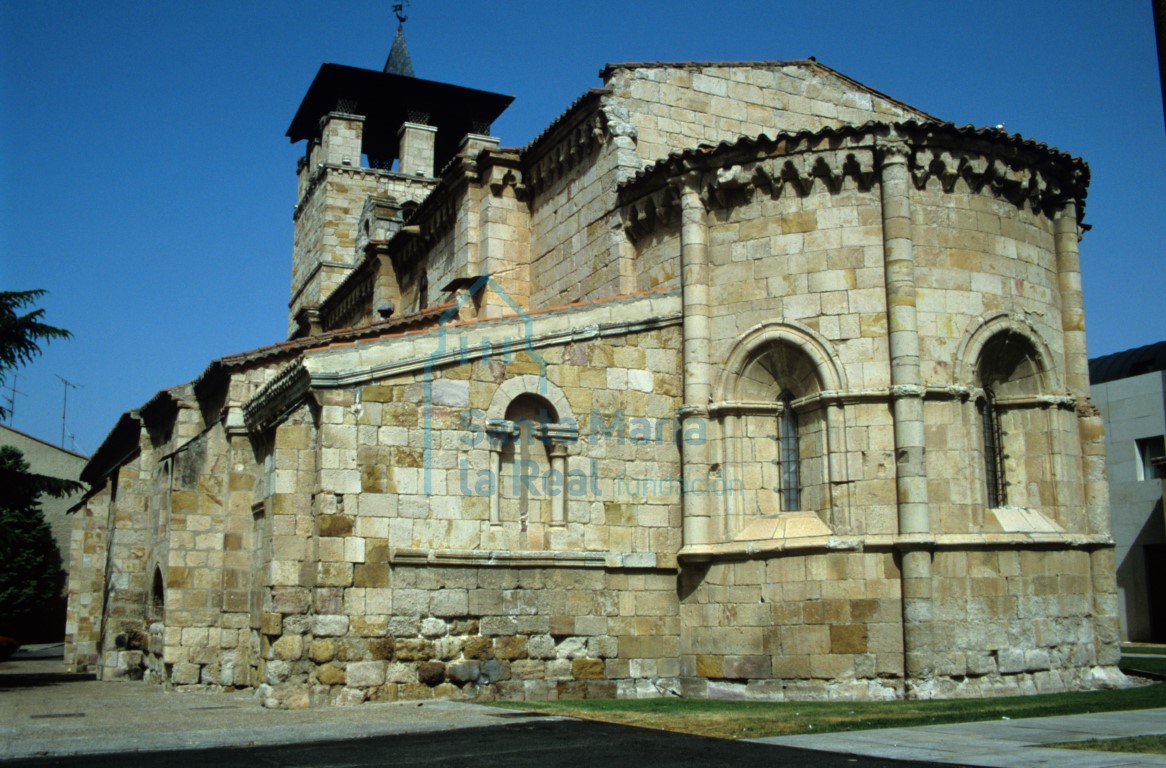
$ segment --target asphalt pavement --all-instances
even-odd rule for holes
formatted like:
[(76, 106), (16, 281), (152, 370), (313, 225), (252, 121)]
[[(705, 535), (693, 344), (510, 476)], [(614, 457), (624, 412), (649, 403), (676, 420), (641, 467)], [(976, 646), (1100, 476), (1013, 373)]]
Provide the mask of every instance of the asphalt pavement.
[(177, 694), (142, 682), (108, 683), (64, 672), (58, 649), (43, 648), (0, 663), (0, 760), (7, 766), (123, 766), (132, 758), (134, 766), (304, 766), (467, 765), (561, 766), (602, 764), (614, 768), (642, 768), (645, 762), (674, 766), (763, 765), (864, 768), (909, 765), (1050, 766), (1061, 768), (1107, 768), (1166, 765), (1166, 756), (1120, 754), (1044, 748), (1040, 745), (1066, 741), (1166, 733), (1166, 709), (1073, 716), (727, 741), (591, 722), (453, 701), (377, 703), (299, 711), (265, 710), (253, 692)]

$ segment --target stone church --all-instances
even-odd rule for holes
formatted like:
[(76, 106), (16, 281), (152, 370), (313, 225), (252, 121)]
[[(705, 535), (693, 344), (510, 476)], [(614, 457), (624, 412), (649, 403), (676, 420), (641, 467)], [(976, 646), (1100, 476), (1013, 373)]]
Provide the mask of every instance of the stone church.
[(416, 78), (400, 31), (383, 71), (324, 63), (309, 86), (286, 135), (300, 145), (287, 341), (215, 360), (191, 383), (165, 390), (121, 417), (82, 474), (93, 490), (73, 511), (66, 663), (106, 680), (143, 678), (182, 688), (257, 689), (267, 705), (293, 708), (402, 698), (527, 699), (664, 695), (852, 700), (976, 696), (1079, 689), (1120, 683), (1103, 427), (1089, 397), (1079, 251), (1089, 171), (1084, 161), (1019, 135), (946, 123), (812, 60), (613, 64), (528, 146), (504, 147), (489, 129), (512, 97)]

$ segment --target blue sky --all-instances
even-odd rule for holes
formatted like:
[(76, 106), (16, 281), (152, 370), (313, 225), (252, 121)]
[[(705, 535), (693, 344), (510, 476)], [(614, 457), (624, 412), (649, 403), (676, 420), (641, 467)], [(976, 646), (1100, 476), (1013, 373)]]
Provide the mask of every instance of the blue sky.
[[(96, 449), (120, 413), (143, 404), (156, 390), (193, 380), (213, 358), (283, 340), (286, 327), (296, 160), (302, 150), (283, 136), (303, 94), (322, 61), (380, 69), (396, 29), (389, 3), (371, 0), (236, 2), (0, 0), (0, 288), (46, 288), (47, 320), (75, 333), (20, 372), (13, 427), (55, 443), (61, 439), (62, 376), (82, 386), (70, 392), (66, 445), (86, 454)], [(1149, 0), (990, 2), (608, 2), (563, 3), (415, 1), (409, 10), (408, 41), (418, 76), (514, 95), (517, 101), (493, 126), (505, 146), (523, 145), (597, 80), (599, 67), (613, 61), (794, 59), (812, 56), (859, 81), (952, 122), (997, 125), (1084, 158), (1094, 171), (1086, 218), (1094, 227), (1082, 244), (1090, 355), (1103, 354), (1166, 339), (1162, 245), (1166, 240), (1166, 145)]]

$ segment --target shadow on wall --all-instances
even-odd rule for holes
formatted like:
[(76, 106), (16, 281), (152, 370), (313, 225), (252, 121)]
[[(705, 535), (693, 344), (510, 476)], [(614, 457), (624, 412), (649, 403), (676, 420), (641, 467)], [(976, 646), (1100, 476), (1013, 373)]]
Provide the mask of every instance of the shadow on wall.
[(1129, 641), (1166, 643), (1166, 522), (1163, 518), (1163, 500), (1159, 499), (1150, 515), (1132, 543), (1129, 551), (1117, 568), (1117, 580), (1123, 591), (1127, 633)]

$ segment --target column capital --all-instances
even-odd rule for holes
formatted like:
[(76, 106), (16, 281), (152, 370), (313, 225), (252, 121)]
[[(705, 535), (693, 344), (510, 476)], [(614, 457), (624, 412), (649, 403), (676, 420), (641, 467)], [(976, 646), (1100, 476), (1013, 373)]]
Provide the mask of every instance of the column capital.
[(906, 141), (896, 138), (880, 140), (877, 145), (882, 166), (899, 165), (906, 165), (912, 153), (913, 149)]

